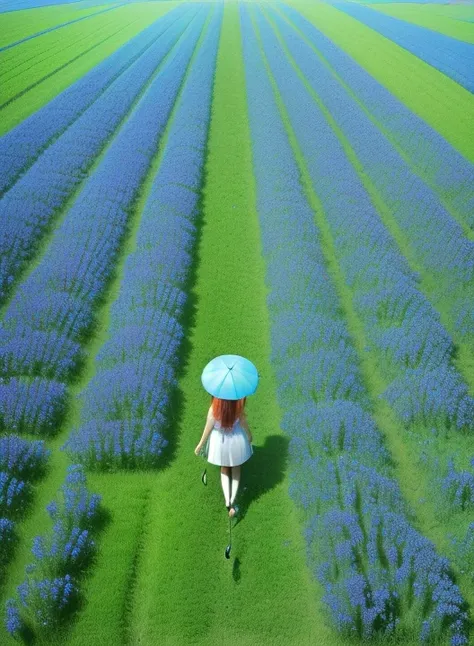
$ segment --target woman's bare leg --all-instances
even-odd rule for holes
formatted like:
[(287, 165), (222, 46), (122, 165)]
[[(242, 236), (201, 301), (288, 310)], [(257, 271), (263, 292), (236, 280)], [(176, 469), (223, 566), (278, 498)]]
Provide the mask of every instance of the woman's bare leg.
[(226, 507), (230, 505), (230, 488), (231, 484), (230, 475), (230, 471), (231, 467), (221, 466), (221, 483), (224, 495)]
[(239, 466), (230, 467), (231, 471), (231, 493), (230, 504), (233, 505), (235, 501), (237, 494), (239, 486), (241, 473), (241, 465), (237, 465)]

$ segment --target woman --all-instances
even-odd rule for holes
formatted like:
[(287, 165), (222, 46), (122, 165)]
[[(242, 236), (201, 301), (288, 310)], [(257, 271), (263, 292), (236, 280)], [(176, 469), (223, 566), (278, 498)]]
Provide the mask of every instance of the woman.
[(209, 437), (207, 458), (209, 463), (221, 466), (221, 483), (227, 509), (231, 518), (236, 514), (235, 500), (240, 482), (241, 464), (248, 460), (254, 452), (251, 445), (252, 437), (248, 425), (244, 409), (247, 397), (237, 400), (229, 400), (212, 397), (205, 427), (200, 441), (195, 450), (197, 456)]

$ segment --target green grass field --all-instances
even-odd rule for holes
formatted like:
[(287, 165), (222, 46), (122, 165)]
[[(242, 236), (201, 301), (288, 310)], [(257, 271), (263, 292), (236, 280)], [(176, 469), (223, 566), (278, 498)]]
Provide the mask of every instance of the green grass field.
[[(439, 32), (454, 38), (473, 44), (474, 42), (474, 22), (464, 22), (461, 18), (455, 16), (452, 9), (461, 9), (470, 10), (469, 4), (465, 7), (457, 5), (452, 6), (448, 5), (410, 4), (386, 3), (388, 4), (377, 4), (376, 9), (386, 14)], [(466, 12), (466, 16), (471, 16), (471, 20), (474, 20), (474, 11), (471, 10), (471, 14)]]
[[(0, 100), (3, 106), (0, 128), (0, 135), (5, 133), (73, 83), (152, 22), (175, 6), (174, 0), (167, 0), (157, 3), (141, 3), (137, 5), (121, 7), (112, 13), (93, 17), (87, 26), (82, 22), (75, 24), (28, 41), (4, 52), (0, 52), (0, 80), (3, 80), (0, 92)], [(50, 49), (52, 43), (56, 43), (54, 51)], [(17, 70), (20, 60), (22, 67)]]
[(474, 98), (471, 93), (435, 69), (349, 16), (324, 3), (312, 3), (292, 0), (291, 4), (295, 7), (369, 72), (375, 78), (398, 98), (442, 135), (470, 161), (474, 161), (474, 136), (469, 124), (474, 107)]
[(51, 6), (39, 8), (23, 10), (6, 13), (2, 18), (3, 29), (0, 38), (0, 47), (5, 47), (13, 44), (23, 39), (34, 36), (39, 33), (65, 23), (85, 17), (89, 17), (103, 10), (107, 6), (102, 6), (83, 8), (79, 8), (74, 4), (69, 5)]
[[(266, 262), (259, 209), (261, 205), (249, 109), (240, 2), (225, 1), (213, 85), (203, 178), (198, 189), (199, 201), (191, 268), (186, 284), (187, 299), (182, 322), (185, 333), (166, 437), (169, 442), (158, 470), (88, 473), (88, 489), (101, 494), (105, 518), (96, 536), (98, 555), (80, 583), (84, 600), (74, 617), (40, 643), (55, 646), (121, 645), (126, 646), (345, 646), (362, 643), (356, 635), (348, 636), (334, 628), (323, 585), (309, 565), (304, 531), (314, 510), (302, 511), (290, 497), (290, 438), (282, 429), (283, 414), (272, 344), (276, 316), (270, 304), (272, 278)], [(412, 150), (395, 138), (390, 125), (383, 123), (324, 57), (317, 42), (309, 39), (276, 4), (248, 3), (259, 51), (298, 170), (297, 180), (310, 206), (319, 235), (324, 262), (339, 304), (339, 316), (348, 329), (376, 425), (391, 456), (393, 475), (409, 508), (412, 527), (434, 544), (439, 555), (450, 560), (450, 572), (466, 603), (466, 616), (473, 621), (473, 565), (453, 556), (451, 533), (461, 540), (472, 520), (472, 508), (442, 515), (437, 494), (432, 492), (432, 467), (424, 462), (422, 444), (430, 441), (428, 425), (403, 423), (382, 395), (391, 382), (384, 370), (383, 353), (367, 335), (368, 321), (358, 312), (358, 285), (348, 281), (348, 261), (338, 244), (338, 231), (322, 198), (323, 188), (313, 179), (311, 164), (269, 60), (263, 35), (257, 26), (260, 9), (293, 72), (337, 140), (391, 240), (417, 278), (416, 287), (456, 342), (453, 365), (474, 398), (473, 338), (459, 334), (454, 300), (440, 298), (439, 287), (409, 230), (403, 228), (336, 114), (331, 112), (323, 86), (315, 89), (287, 44), (276, 19), (279, 15), (364, 112), (408, 168), (433, 194), (467, 246), (474, 242), (474, 234), (459, 203), (428, 168), (422, 168)], [(32, 38), (0, 52), (0, 134), (15, 133), (14, 128), (154, 21), (177, 8), (180, 2), (135, 2), (95, 16), (105, 6), (61, 5), (0, 14), (0, 48), (84, 15), (87, 19)], [(4, 607), (25, 577), (34, 537), (50, 531), (52, 522), (45, 508), (63, 483), (70, 460), (60, 448), (81, 421), (80, 395), (97, 373), (98, 354), (111, 338), (111, 311), (124, 282), (127, 256), (135, 251), (146, 204), (163, 161), (188, 80), (207, 36), (212, 14), (208, 15), (178, 91), (168, 121), (137, 191), (111, 277), (94, 311), (96, 324), (85, 343), (85, 361), (78, 377), (67, 382), (69, 396), (66, 420), (47, 444), (52, 451), (47, 474), (34, 487), (33, 503), (17, 528), (19, 543), (0, 583), (0, 643), (9, 646), (18, 643), (4, 628)], [(474, 164), (473, 95), (450, 78), (327, 3), (293, 0), (289, 3), (470, 162)], [(204, 365), (219, 354), (241, 354), (258, 366), (260, 381), (256, 396), (248, 398), (248, 417), (253, 436), (254, 456), (243, 466), (238, 501), (240, 511), (232, 530), (232, 560), (223, 558), (230, 534), (218, 467), (208, 464), (207, 488), (200, 483), (205, 461), (193, 453), (204, 427), (209, 399), (199, 379)], [(377, 4), (377, 10), (474, 44), (472, 25), (454, 16), (470, 17), (469, 7)], [(5, 321), (18, 293), (42, 263), (69, 212), (86, 186), (85, 176), (54, 213), (35, 254), (0, 313)], [(180, 50), (183, 38), (157, 68), (86, 172), (90, 178), (97, 171), (151, 86)], [(437, 439), (441, 459), (447, 461), (452, 455), (465, 473), (474, 450), (473, 434), (448, 431)], [(422, 643), (408, 632), (392, 636), (379, 633), (363, 643), (411, 646)], [(273, 191), (285, 200), (284, 171)], [(437, 646), (450, 643), (445, 633), (428, 642)], [(0, 364), (0, 383), (7, 382), (6, 362)], [(436, 603), (425, 593), (426, 613)], [(28, 180), (29, 166), (20, 177)], [(466, 295), (474, 286), (466, 281)]]

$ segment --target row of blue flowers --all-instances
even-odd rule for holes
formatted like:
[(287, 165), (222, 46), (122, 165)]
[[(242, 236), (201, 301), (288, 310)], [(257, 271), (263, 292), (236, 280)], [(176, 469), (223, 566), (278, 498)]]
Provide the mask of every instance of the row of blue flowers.
[[(284, 413), (283, 428), (290, 437), (290, 494), (307, 515), (306, 534), (308, 562), (325, 589), (324, 600), (336, 626), (342, 633), (367, 638), (380, 634), (419, 638), (427, 642), (449, 636), (453, 645), (467, 644), (465, 604), (458, 588), (451, 578), (447, 560), (438, 555), (432, 543), (414, 529), (410, 512), (403, 500), (382, 435), (371, 416), (370, 400), (360, 373), (357, 354), (343, 318), (343, 311), (330, 275), (326, 270), (321, 235), (300, 183), (299, 173), (251, 22), (249, 9), (242, 4), (241, 17), (258, 210), (270, 292), (268, 298), (271, 326), (272, 363), (275, 369), (280, 404)], [(327, 165), (327, 183), (332, 182), (333, 166)]]
[(0, 328), (0, 372), (7, 380), (1, 385), (0, 426), (11, 430), (35, 433), (53, 433), (57, 430), (67, 395), (66, 383), (76, 375), (86, 352), (84, 341), (94, 322), (94, 311), (104, 292), (112, 273), (138, 192), (157, 148), (209, 9), (201, 5), (176, 48), (139, 102), (132, 115), (115, 138), (97, 168), (84, 185), (83, 189), (54, 235), (52, 242), (41, 262), (21, 285), (8, 307)]
[(43, 440), (30, 441), (12, 434), (0, 438), (0, 579), (2, 575), (2, 570), (10, 559), (17, 540), (15, 529), (15, 523), (23, 516), (26, 511), (33, 492), (33, 483), (44, 474), (51, 451), (46, 448)]
[(32, 552), (35, 560), (26, 567), (26, 578), (18, 587), (16, 596), (6, 601), (6, 628), (17, 639), (45, 636), (60, 627), (76, 605), (80, 595), (80, 580), (90, 564), (96, 552), (96, 545), (93, 535), (100, 517), (100, 506), (101, 496), (89, 493), (82, 465), (72, 465), (68, 467), (65, 483), (61, 488), (59, 498), (48, 505), (47, 510), (54, 524), (51, 530), (44, 535), (36, 536), (33, 541)]
[[(46, 230), (50, 227), (55, 216), (86, 178), (94, 161), (121, 123), (154, 74), (156, 68), (179, 38), (194, 13), (181, 8), (179, 12), (185, 14), (177, 19), (173, 13), (164, 17), (158, 24), (155, 39), (142, 55), (133, 61), (66, 130), (63, 134), (50, 145), (0, 200), (0, 217), (3, 223), (0, 232), (0, 302), (4, 301), (11, 291), (17, 277), (34, 255)], [(17, 147), (17, 136), (21, 141), (23, 125), (19, 125), (20, 134), (16, 136), (16, 128), (7, 136), (4, 145), (11, 149)], [(53, 114), (49, 118), (54, 120), (58, 106), (53, 106)], [(7, 166), (11, 156), (4, 153)]]
[(367, 71), (298, 12), (290, 6), (278, 3), (278, 7), (295, 26), (324, 60), (329, 68), (345, 85), (382, 132), (405, 155), (414, 171), (428, 183), (456, 213), (466, 226), (472, 228), (474, 224), (474, 167), (435, 130), (374, 78)]
[[(401, 425), (409, 431), (430, 432), (444, 437), (447, 432), (470, 431), (474, 421), (474, 400), (469, 394), (468, 388), (451, 361), (454, 354), (454, 344), (449, 334), (441, 324), (439, 314), (417, 287), (417, 278), (381, 221), (334, 131), (292, 67), (269, 24), (259, 12), (257, 17), (263, 45), (304, 156), (314, 188), (320, 199), (334, 242), (335, 253), (342, 273), (351, 293), (352, 303), (364, 329), (368, 350), (375, 356), (386, 387), (382, 395), (397, 413)], [(474, 476), (464, 469), (468, 456), (459, 456), (460, 477), (474, 492)], [(438, 444), (434, 441), (422, 446), (425, 452), (431, 451), (432, 460), (437, 454)], [(444, 500), (456, 510), (460, 507), (457, 496), (447, 495)], [(434, 476), (433, 482), (441, 495), (443, 487), (443, 479)], [(322, 92), (325, 77), (321, 74), (317, 80)], [(442, 471), (448, 472), (447, 462), (441, 464)]]
[[(275, 11), (271, 13), (292, 55), (311, 86), (336, 122), (357, 156), (365, 176), (369, 179), (398, 225), (406, 243), (416, 261), (430, 278), (432, 286), (430, 295), (436, 306), (450, 315), (450, 328), (455, 338), (474, 342), (474, 252), (474, 242), (465, 238), (462, 228), (446, 209), (438, 195), (416, 175), (390, 142), (381, 133), (358, 103), (332, 74), (310, 47)], [(474, 196), (469, 201), (471, 209), (471, 220), (468, 224), (474, 229)], [(474, 167), (471, 165), (471, 174), (474, 190)]]
[(395, 17), (388, 16), (373, 9), (349, 2), (334, 2), (333, 6), (360, 21), (436, 68), (451, 78), (471, 92), (474, 92), (474, 45), (451, 37)]
[(74, 460), (83, 462), (90, 468), (141, 467), (157, 466), (166, 441), (162, 433), (166, 420), (166, 408), (171, 390), (176, 383), (180, 344), (184, 334), (180, 321), (187, 299), (187, 282), (193, 258), (197, 231), (195, 221), (198, 214), (214, 76), (222, 13), (220, 6), (212, 18), (185, 83), (170, 129), (159, 170), (154, 179), (142, 215), (136, 241), (136, 249), (127, 257), (119, 294), (111, 309), (109, 338), (97, 355), (96, 373), (81, 395), (81, 425), (71, 435), (65, 447)]

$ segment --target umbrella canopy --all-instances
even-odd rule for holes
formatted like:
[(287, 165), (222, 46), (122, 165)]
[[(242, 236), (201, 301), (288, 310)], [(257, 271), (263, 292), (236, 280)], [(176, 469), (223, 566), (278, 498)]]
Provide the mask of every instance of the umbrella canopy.
[(221, 399), (236, 400), (240, 399), (254, 393), (258, 383), (258, 373), (254, 364), (247, 359), (238, 355), (221, 355), (210, 361), (204, 368), (201, 378), (202, 383), (206, 391), (212, 395)]

